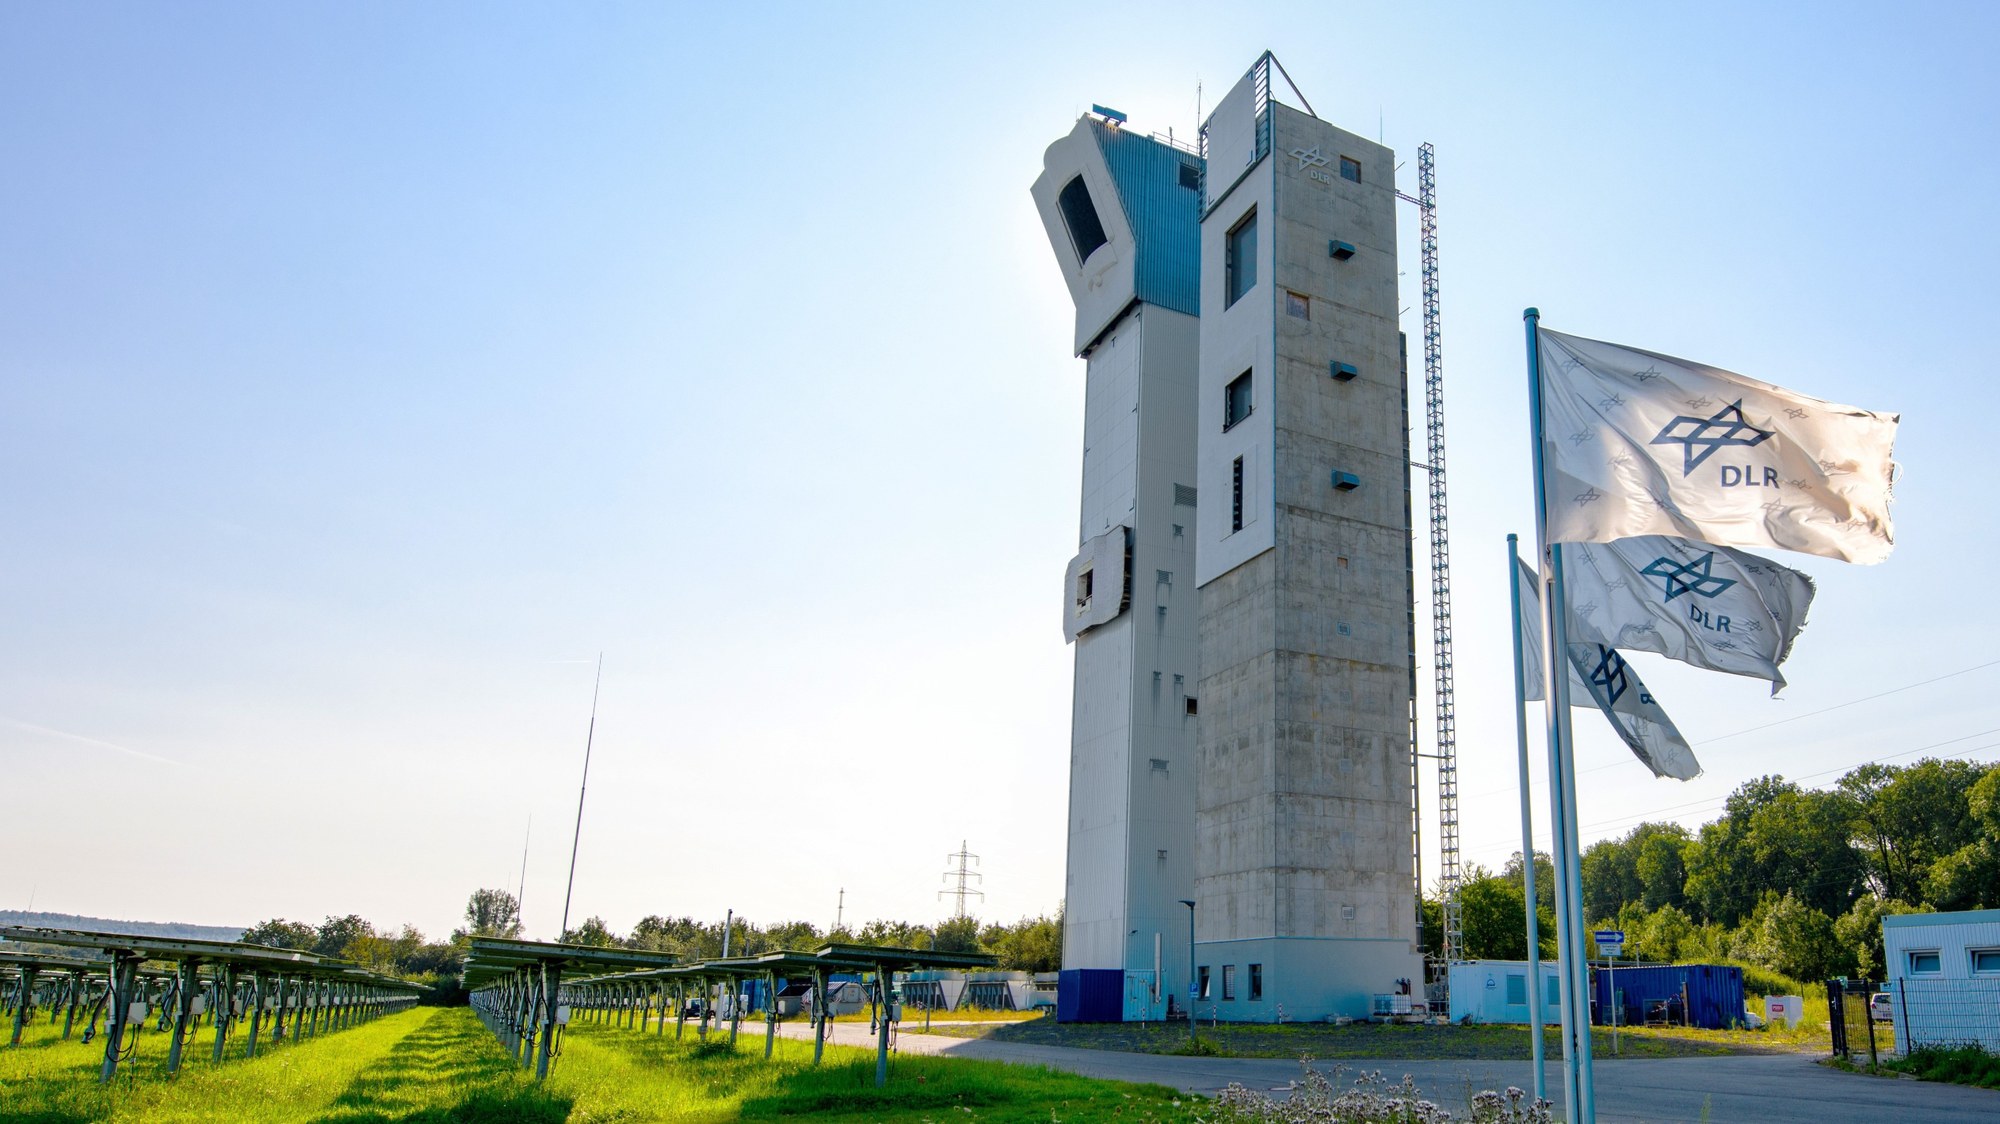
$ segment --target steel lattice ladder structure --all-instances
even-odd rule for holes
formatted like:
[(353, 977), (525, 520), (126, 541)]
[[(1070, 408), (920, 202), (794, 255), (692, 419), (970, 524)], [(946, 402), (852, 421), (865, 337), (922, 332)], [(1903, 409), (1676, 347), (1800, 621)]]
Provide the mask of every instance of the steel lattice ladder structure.
[(1422, 276), (1434, 662), (1434, 701), (1437, 729), (1435, 751), (1438, 767), (1438, 806), (1440, 841), (1440, 885), (1443, 901), (1443, 959), (1447, 964), (1464, 957), (1461, 903), (1454, 672), (1453, 667), (1449, 543), (1435, 183), (1434, 147), (1426, 142), (1419, 147), (1418, 162)]

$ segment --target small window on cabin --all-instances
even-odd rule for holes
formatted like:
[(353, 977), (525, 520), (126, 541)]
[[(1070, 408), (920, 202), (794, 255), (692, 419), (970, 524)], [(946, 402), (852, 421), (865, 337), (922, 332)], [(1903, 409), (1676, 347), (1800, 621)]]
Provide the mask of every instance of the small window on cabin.
[(1255, 285), (1257, 268), (1257, 227), (1256, 214), (1254, 209), (1227, 232), (1225, 247), (1225, 308), (1231, 306)]
[(1094, 584), (1094, 568), (1086, 568), (1078, 574), (1076, 585), (1076, 603), (1079, 608), (1087, 608), (1093, 596)]
[(1286, 313), (1291, 317), (1310, 320), (1311, 316), (1309, 296), (1288, 290), (1286, 294)]
[(1252, 399), (1252, 372), (1245, 371), (1229, 383), (1225, 389), (1224, 432), (1228, 431), (1251, 414), (1253, 408)]
[(1235, 977), (1235, 965), (1224, 965), (1222, 969), (1222, 1000), (1235, 1000), (1235, 995), (1234, 981)]
[(1342, 156), (1339, 161), (1339, 169), (1341, 177), (1345, 180), (1356, 183), (1361, 183), (1361, 166), (1358, 161), (1350, 157)]
[(1525, 974), (1511, 973), (1506, 976), (1506, 1004), (1510, 1006), (1527, 1006), (1527, 979)]
[(1263, 992), (1263, 976), (1261, 964), (1252, 964), (1248, 965), (1249, 991), (1249, 1000), (1254, 1001), (1262, 1000)]
[(1199, 190), (1201, 185), (1201, 170), (1196, 164), (1182, 162), (1179, 167), (1179, 186), (1192, 190)]
[(1210, 972), (1208, 966), (1204, 965), (1199, 967), (1197, 971), (1198, 993), (1198, 998), (1207, 1000), (1210, 996)]
[(1078, 258), (1079, 264), (1086, 262), (1094, 251), (1105, 244), (1108, 240), (1083, 177), (1079, 176), (1072, 179), (1059, 194), (1058, 205)]
[(1976, 974), (2000, 974), (2000, 949), (1970, 949), (1971, 971)]
[(1941, 971), (1941, 960), (1940, 953), (1934, 949), (1924, 951), (1912, 951), (1908, 953), (1909, 973), (1914, 974), (1933, 974)]

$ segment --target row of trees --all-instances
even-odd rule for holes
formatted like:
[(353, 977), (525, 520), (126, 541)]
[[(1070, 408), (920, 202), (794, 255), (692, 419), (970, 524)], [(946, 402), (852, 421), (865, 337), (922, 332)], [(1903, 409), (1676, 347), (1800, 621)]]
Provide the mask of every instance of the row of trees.
[[(458, 984), (472, 937), (520, 937), (519, 905), (513, 894), (497, 889), (479, 889), (468, 898), (464, 926), (444, 941), (430, 941), (412, 925), (381, 931), (359, 915), (329, 916), (319, 925), (273, 918), (244, 931), (241, 941), (338, 957), (428, 986), (435, 1002), (454, 1002), (464, 994)], [(980, 922), (968, 916), (929, 927), (898, 921), (873, 920), (855, 931), (844, 927), (824, 931), (805, 921), (779, 922), (765, 927), (737, 917), (730, 928), (729, 950), (732, 955), (751, 955), (782, 949), (809, 950), (830, 942), (992, 953), (1005, 969), (1054, 972), (1060, 965), (1062, 925), (1058, 916), (1025, 918), (1012, 925)], [(601, 918), (593, 916), (561, 936), (565, 943), (666, 952), (685, 960), (716, 958), (723, 954), (724, 922), (649, 915), (623, 937), (612, 932)]]
[[(980, 921), (974, 917), (956, 918), (930, 926), (887, 920), (873, 920), (857, 929), (842, 927), (823, 930), (807, 921), (785, 921), (762, 927), (744, 918), (734, 918), (729, 933), (729, 955), (752, 955), (784, 949), (808, 951), (829, 942), (995, 954), (1002, 969), (1034, 972), (1055, 971), (1061, 966), (1062, 921), (1059, 915), (1023, 918), (1012, 925)], [(650, 915), (640, 920), (623, 938), (609, 930), (601, 918), (591, 917), (563, 936), (565, 942), (671, 953), (685, 960), (713, 958), (723, 955), (724, 922)]]
[[(1642, 823), (1621, 837), (1597, 842), (1583, 852), (1580, 873), (1584, 911), (1592, 926), (1623, 928), (1630, 953), (1653, 962), (1734, 960), (1804, 981), (1829, 976), (1876, 977), (1883, 971), (1881, 918), (1887, 914), (2000, 907), (2000, 768), (1965, 760), (1925, 759), (1908, 766), (1870, 764), (1853, 769), (1828, 789), (1807, 789), (1774, 775), (1747, 781), (1728, 797), (1721, 816), (1694, 832), (1674, 823)], [(1468, 956), (1516, 959), (1526, 955), (1521, 856), (1517, 853), (1498, 875), (1472, 866), (1463, 885), (1461, 901)], [(1544, 953), (1553, 953), (1553, 874), (1547, 855), (1535, 856)]]

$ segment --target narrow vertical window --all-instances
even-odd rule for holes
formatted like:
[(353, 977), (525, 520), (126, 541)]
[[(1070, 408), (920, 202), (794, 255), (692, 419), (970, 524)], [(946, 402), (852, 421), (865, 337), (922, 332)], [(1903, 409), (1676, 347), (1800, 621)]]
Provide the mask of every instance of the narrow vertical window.
[(1249, 1000), (1254, 1001), (1261, 1000), (1263, 993), (1263, 976), (1261, 964), (1254, 963), (1249, 965)]
[(1087, 261), (1093, 252), (1108, 241), (1097, 211), (1082, 176), (1072, 179), (1059, 194), (1058, 205), (1080, 264)]
[(1235, 1000), (1235, 995), (1234, 981), (1235, 977), (1235, 965), (1224, 965), (1222, 969), (1222, 1000)]
[(1198, 986), (1198, 997), (1203, 1000), (1210, 998), (1210, 974), (1208, 966), (1203, 965), (1198, 968), (1197, 974)]
[(1232, 470), (1232, 533), (1242, 531), (1244, 523), (1243, 513), (1244, 465), (1242, 456), (1234, 459)]
[(1257, 265), (1257, 227), (1254, 209), (1226, 234), (1225, 256), (1225, 308), (1231, 306), (1255, 285)]

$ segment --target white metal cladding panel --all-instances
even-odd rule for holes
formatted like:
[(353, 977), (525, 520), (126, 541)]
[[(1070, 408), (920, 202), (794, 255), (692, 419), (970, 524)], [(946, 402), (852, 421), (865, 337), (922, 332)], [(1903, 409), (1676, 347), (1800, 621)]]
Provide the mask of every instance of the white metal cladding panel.
[(1253, 66), (1218, 104), (1205, 124), (1207, 167), (1207, 203), (1210, 207), (1257, 159), (1257, 101)]
[(1139, 399), (1142, 319), (1129, 315), (1115, 325), (1089, 357), (1086, 379), (1084, 448), (1079, 543), (1121, 525), (1132, 525), (1135, 507), (1139, 451), (1138, 397)]
[[(1950, 920), (1952, 914), (1914, 915), (1885, 919), (1884, 938), (1887, 975), (1893, 978), (1907, 976), (1912, 979), (1967, 979), (1972, 977), (1970, 950), (2000, 948), (2000, 911), (1973, 911), (1973, 916), (1957, 921)], [(1929, 950), (1939, 951), (1939, 973), (1910, 974), (1908, 952)]]
[[(1197, 580), (1202, 586), (1272, 548), (1274, 541), (1271, 486), (1276, 402), (1273, 262), (1276, 256), (1273, 179), (1269, 159), (1244, 180), (1202, 224), (1200, 373), (1197, 403), (1200, 502), (1198, 510)], [(1256, 282), (1232, 305), (1226, 307), (1227, 233), (1255, 209), (1257, 220)], [(1247, 369), (1252, 375), (1252, 415), (1223, 431), (1224, 388)], [(1244, 462), (1243, 528), (1233, 529), (1233, 466), (1239, 456)]]

